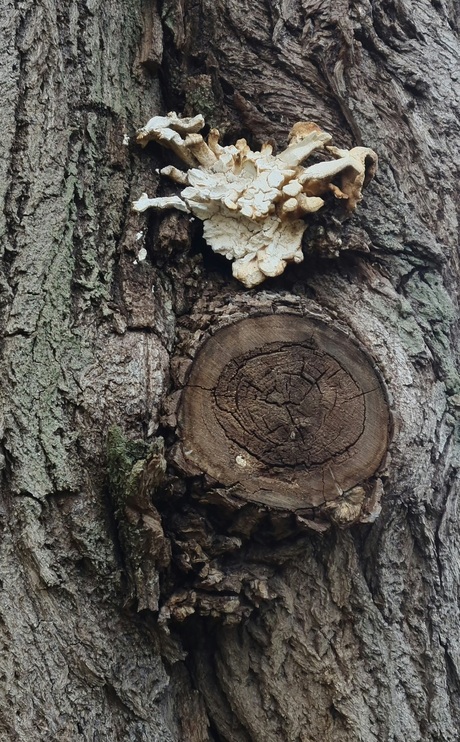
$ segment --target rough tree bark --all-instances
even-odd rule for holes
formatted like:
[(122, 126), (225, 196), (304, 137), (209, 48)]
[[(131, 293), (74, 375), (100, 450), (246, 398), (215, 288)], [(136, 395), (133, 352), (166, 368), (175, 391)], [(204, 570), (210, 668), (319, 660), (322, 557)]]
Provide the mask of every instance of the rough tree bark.
[[(458, 179), (460, 94), (458, 7), (450, 0), (370, 0), (322, 3), (308, 0), (207, 1), (139, 0), (130, 3), (96, 0), (2, 0), (0, 60), (2, 143), (0, 190), (2, 352), (0, 610), (1, 665), (0, 732), (3, 740), (173, 740), (179, 742), (458, 740), (460, 724), (460, 529), (457, 516), (460, 388), (457, 372), (459, 333)], [(233, 624), (195, 612), (187, 620), (158, 626), (155, 598), (161, 602), (161, 571), (169, 562), (171, 546), (152, 515), (149, 490), (130, 507), (117, 500), (117, 472), (109, 477), (110, 461), (137, 489), (156, 479), (132, 470), (156, 435), (172, 431), (166, 396), (183, 370), (182, 352), (189, 337), (231, 314), (237, 320), (259, 310), (311, 312), (347, 330), (366, 348), (384, 378), (392, 405), (394, 435), (384, 483), (383, 512), (374, 524), (287, 534), (268, 543), (260, 533), (233, 562), (234, 570), (263, 570), (264, 585)], [(173, 109), (189, 114), (200, 113), (230, 141), (245, 135), (254, 147), (269, 139), (282, 147), (294, 121), (315, 120), (344, 147), (362, 143), (378, 151), (381, 167), (356, 215), (340, 232), (326, 219), (316, 227), (326, 246), (344, 244), (349, 250), (333, 260), (308, 255), (303, 264), (249, 292), (232, 279), (228, 263), (211, 255), (185, 215), (138, 217), (129, 205), (145, 189), (152, 195), (164, 188), (154, 170), (165, 161), (155, 146), (142, 151), (127, 140), (151, 115)], [(145, 525), (144, 559), (137, 562), (128, 550), (139, 521)], [(163, 492), (164, 520), (174, 529), (174, 505)], [(106, 442), (110, 428), (118, 449), (112, 460)], [(183, 517), (188, 493), (177, 499)], [(147, 260), (137, 260), (141, 246), (148, 250)]]

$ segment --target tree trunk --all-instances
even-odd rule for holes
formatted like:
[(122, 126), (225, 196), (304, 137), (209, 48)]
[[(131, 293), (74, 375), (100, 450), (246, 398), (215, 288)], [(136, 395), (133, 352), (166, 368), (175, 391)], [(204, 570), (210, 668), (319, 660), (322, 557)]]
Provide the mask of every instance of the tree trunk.
[[(460, 95), (458, 10), (453, 2), (302, 2), (164, 1), (161, 8), (148, 0), (126, 3), (75, 0), (3, 1), (0, 58), (2, 145), (0, 189), (3, 263), (1, 278), (2, 343), (0, 633), (2, 648), (0, 727), (3, 740), (169, 740), (179, 742), (455, 741), (460, 729), (459, 556), (458, 494), (460, 381), (457, 371), (459, 339), (458, 162)], [(334, 522), (326, 528), (236, 508), (229, 494), (178, 468), (175, 408), (194, 353), (207, 332), (251, 315), (284, 313), (316, 317), (353, 340), (377, 368), (393, 414), (390, 453), (380, 477), (383, 483), (382, 512), (373, 524)], [(325, 215), (305, 237), (305, 262), (249, 291), (232, 279), (229, 263), (211, 252), (187, 215), (133, 215), (130, 203), (143, 192), (165, 193), (156, 171), (167, 159), (153, 144), (141, 151), (132, 136), (149, 118), (173, 109), (188, 116), (200, 113), (231, 142), (245, 135), (254, 148), (269, 140), (282, 148), (295, 121), (316, 121), (342, 148), (365, 144), (379, 153), (379, 171), (353, 217), (341, 226)], [(308, 248), (321, 243), (332, 259)], [(208, 563), (220, 574), (214, 589)], [(166, 473), (160, 436), (165, 437)]]

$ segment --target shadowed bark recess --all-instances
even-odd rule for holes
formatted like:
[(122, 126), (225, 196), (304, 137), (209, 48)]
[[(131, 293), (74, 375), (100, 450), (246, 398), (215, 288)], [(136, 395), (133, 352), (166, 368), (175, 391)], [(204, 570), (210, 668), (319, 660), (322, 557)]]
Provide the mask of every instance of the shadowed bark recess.
[[(213, 0), (116, 3), (99, 0), (4, 0), (1, 16), (0, 286), (2, 390), (0, 422), (1, 457), (0, 630), (1, 651), (0, 734), (4, 740), (231, 742), (457, 741), (460, 724), (460, 528), (457, 509), (460, 443), (458, 194), (460, 89), (458, 12), (453, 2), (261, 0)], [(189, 476), (177, 459), (181, 394), (193, 364), (226, 326), (243, 326), (249, 315), (311, 317), (354, 342), (365, 373), (377, 367), (394, 421), (388, 457), (382, 472), (382, 514), (372, 523), (312, 530), (292, 514), (282, 522), (243, 506), (199, 472)], [(173, 109), (186, 115), (202, 114), (231, 143), (243, 135), (254, 149), (266, 140), (281, 149), (294, 122), (314, 120), (342, 147), (369, 146), (379, 154), (379, 170), (352, 218), (340, 224), (332, 212), (321, 213), (304, 233), (304, 262), (249, 292), (231, 278), (230, 264), (203, 245), (201, 227), (183, 215), (134, 215), (130, 205), (144, 191), (160, 196), (172, 193), (155, 170), (170, 162), (153, 143), (143, 151), (134, 144), (135, 131), (152, 116)], [(219, 382), (215, 402), (226, 416), (230, 366)], [(244, 360), (252, 378), (260, 372), (248, 349)], [(233, 414), (233, 440), (243, 434)], [(169, 466), (159, 459), (163, 437)]]

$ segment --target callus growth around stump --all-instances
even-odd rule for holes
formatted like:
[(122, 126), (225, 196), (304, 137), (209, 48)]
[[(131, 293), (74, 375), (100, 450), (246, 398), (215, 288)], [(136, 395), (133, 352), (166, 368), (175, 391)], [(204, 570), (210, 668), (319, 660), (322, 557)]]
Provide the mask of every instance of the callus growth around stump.
[(295, 315), (282, 314), (251, 317), (225, 327), (205, 342), (196, 357), (182, 395), (180, 429), (183, 460), (194, 471), (202, 471), (246, 500), (270, 507), (291, 511), (330, 507), (344, 495), (375, 475), (384, 459), (389, 440), (389, 413), (384, 389), (370, 359), (348, 335), (320, 321)]

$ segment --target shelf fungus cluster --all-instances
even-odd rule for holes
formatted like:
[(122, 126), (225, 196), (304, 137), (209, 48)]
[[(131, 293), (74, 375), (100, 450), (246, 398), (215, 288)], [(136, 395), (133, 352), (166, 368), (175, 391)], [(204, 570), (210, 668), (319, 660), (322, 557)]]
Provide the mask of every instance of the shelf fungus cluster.
[[(302, 237), (307, 225), (305, 218), (321, 209), (329, 198), (342, 199), (345, 212), (352, 212), (362, 197), (362, 189), (376, 172), (377, 156), (370, 148), (358, 147), (347, 150), (331, 146), (332, 137), (313, 122), (299, 122), (291, 129), (287, 148), (275, 156), (271, 144), (264, 144), (259, 151), (252, 152), (245, 139), (238, 140), (235, 145), (223, 146), (219, 144), (219, 131), (211, 129), (206, 141), (199, 132), (205, 126), (204, 117), (181, 118), (173, 111), (166, 116), (155, 116), (137, 133), (137, 140), (143, 147), (150, 141), (155, 141), (172, 150), (189, 169), (185, 171), (170, 165), (159, 171), (184, 187), (179, 195), (151, 199), (144, 193), (134, 204), (134, 210), (141, 212), (149, 208), (162, 209), (175, 208), (191, 214), (203, 221), (205, 239), (214, 251), (233, 261), (232, 274), (248, 288), (258, 285), (267, 278), (280, 275), (289, 262), (299, 263), (303, 260)], [(322, 159), (309, 166), (301, 165), (312, 153), (318, 153)]]

